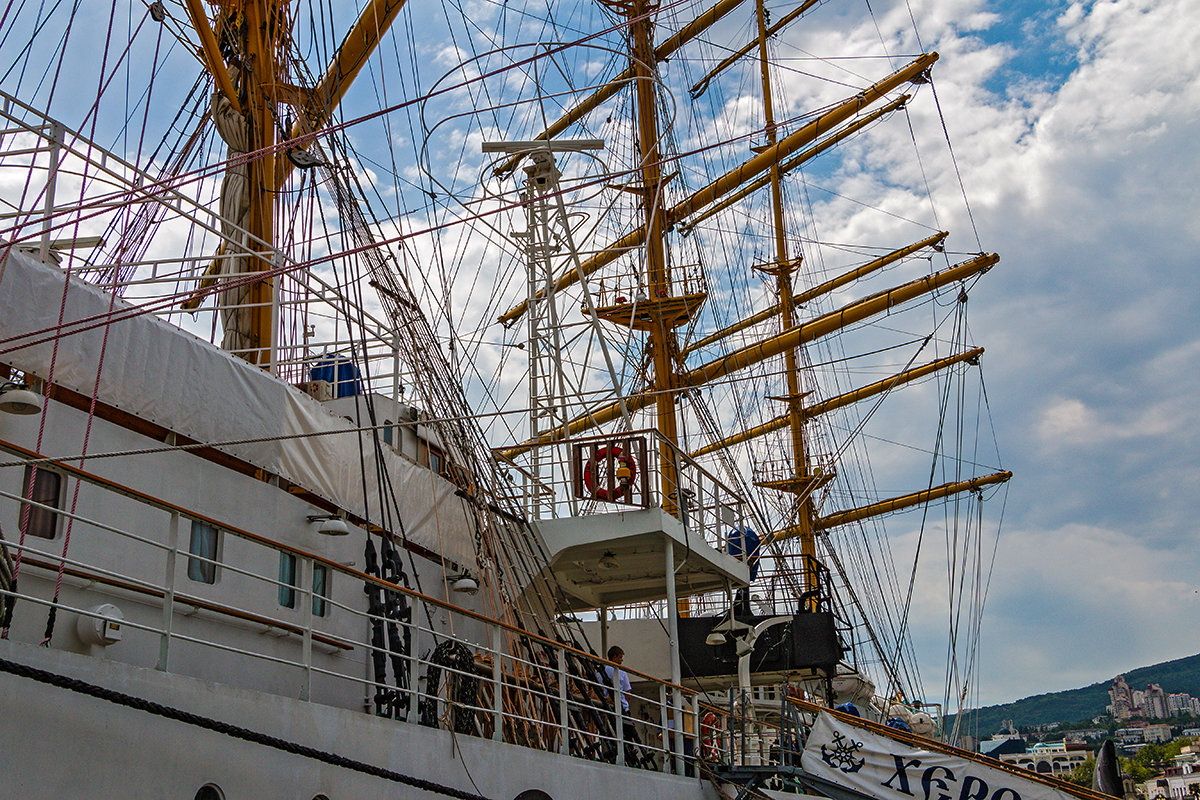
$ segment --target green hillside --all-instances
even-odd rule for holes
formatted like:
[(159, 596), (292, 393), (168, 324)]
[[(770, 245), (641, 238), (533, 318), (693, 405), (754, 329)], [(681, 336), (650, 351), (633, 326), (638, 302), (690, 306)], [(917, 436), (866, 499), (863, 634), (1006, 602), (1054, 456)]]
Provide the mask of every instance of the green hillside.
[[(1002, 720), (1011, 719), (1019, 726), (1056, 722), (1074, 722), (1103, 714), (1109, 701), (1107, 691), (1111, 683), (1111, 679), (1080, 688), (1028, 697), (1008, 704), (985, 707), (972, 712), (968, 730), (985, 737), (998, 730)], [(1134, 689), (1144, 689), (1148, 684), (1157, 683), (1168, 693), (1184, 693), (1200, 697), (1200, 654), (1124, 672), (1127, 681)], [(946, 720), (947, 728), (953, 724), (953, 717)]]

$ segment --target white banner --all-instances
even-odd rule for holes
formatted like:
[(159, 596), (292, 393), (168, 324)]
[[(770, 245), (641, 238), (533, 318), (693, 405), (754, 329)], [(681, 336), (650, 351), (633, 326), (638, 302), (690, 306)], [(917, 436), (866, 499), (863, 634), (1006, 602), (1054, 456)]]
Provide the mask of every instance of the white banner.
[(938, 751), (919, 748), (844, 722), (823, 711), (815, 723), (802, 754), (801, 767), (809, 774), (879, 800), (1078, 800), (1074, 796), (1042, 783), (1025, 779), (1004, 770)]

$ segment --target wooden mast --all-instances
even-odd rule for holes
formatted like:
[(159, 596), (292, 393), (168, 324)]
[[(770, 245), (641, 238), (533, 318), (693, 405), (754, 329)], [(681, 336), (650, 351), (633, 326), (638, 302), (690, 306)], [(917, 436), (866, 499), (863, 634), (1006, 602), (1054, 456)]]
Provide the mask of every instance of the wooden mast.
[[(833, 106), (779, 141), (775, 146), (767, 149), (719, 177), (663, 212), (665, 230), (703, 209), (767, 171), (771, 165), (785, 159), (829, 132), (903, 84), (920, 79), (938, 59), (938, 53), (929, 53), (919, 57), (909, 64), (869, 87)], [(622, 255), (645, 244), (647, 236), (646, 226), (639, 226), (586, 260), (576, 270), (568, 270), (548, 289), (538, 290), (539, 300), (545, 293), (561, 291), (618, 259)], [(498, 320), (506, 326), (511, 325), (525, 313), (528, 307), (528, 300), (522, 300), (499, 316)]]
[(675, 391), (678, 387), (674, 366), (679, 352), (673, 325), (668, 323), (661, 302), (673, 294), (665, 241), (666, 229), (663, 196), (662, 156), (657, 111), (655, 66), (657, 62), (652, 44), (653, 14), (658, 8), (657, 0), (633, 0), (622, 4), (630, 21), (631, 58), (637, 119), (638, 144), (641, 167), (640, 193), (645, 232), (645, 274), (651, 298), (640, 311), (650, 317), (648, 328), (653, 369), (651, 390), (655, 397), (656, 427), (665, 441), (660, 446), (660, 477), (663, 509), (673, 514), (677, 511), (678, 472), (677, 458), (678, 428)]
[[(788, 415), (791, 438), (793, 480), (785, 482), (784, 489), (795, 493), (799, 501), (795, 525), (801, 546), (803, 590), (813, 604), (818, 600), (814, 591), (817, 587), (815, 539), (812, 532), (813, 503), (808, 479), (809, 471), (802, 413), (803, 394), (800, 387), (797, 350), (789, 347), (784, 352)], [(790, 259), (787, 244), (782, 192), (782, 178), (779, 162), (771, 163), (768, 173), (775, 251), (775, 261), (761, 270), (775, 276), (780, 318), (780, 331), (787, 331), (795, 325), (795, 311), (791, 276), (794, 269), (800, 265), (802, 258)], [(772, 88), (767, 49), (767, 23), (763, 0), (756, 0), (756, 17), (758, 29), (758, 44), (766, 146), (769, 150), (777, 145), (777, 132), (774, 117)]]
[[(247, 214), (244, 223), (250, 253), (243, 272), (262, 276), (246, 285), (234, 314), (227, 320), (240, 334), (239, 355), (264, 369), (271, 369), (276, 344), (275, 281), (268, 273), (277, 266), (268, 252), (274, 244), (278, 192), (292, 170), (291, 160), (278, 156), (284, 143), (277, 132), (282, 130), (279, 108), (284, 102), (296, 110), (296, 120), (286, 134), (290, 140), (308, 135), (324, 126), (406, 0), (370, 0), (322, 75), (318, 86), (311, 90), (291, 84), (283, 56), (291, 23), (286, 0), (237, 0), (215, 3), (222, 40), (232, 40), (237, 56), (233, 76), (228, 69), (218, 41), (199, 0), (186, 0), (187, 11), (200, 40), (199, 55), (205, 67), (213, 76), (220, 93), (244, 121), (247, 153), (252, 154), (245, 165)], [(185, 309), (197, 308), (215, 284), (223, 262), (218, 257), (203, 276), (196, 291), (182, 304)], [(217, 255), (232, 255), (229, 245), (222, 245)], [(230, 219), (226, 221), (236, 226), (241, 220)]]
[[(278, 54), (287, 20), (284, 10), (276, 0), (246, 0), (242, 8), (245, 18), (243, 45), (246, 56), (241, 80), (249, 137), (249, 152), (257, 154), (249, 163), (249, 212), (247, 223), (251, 250), (258, 250), (262, 245), (255, 242), (273, 243), (276, 204), (275, 161), (275, 87), (280, 83)], [(245, 355), (246, 360), (265, 368), (270, 368), (274, 349), (274, 280), (268, 276), (249, 284), (247, 296), (246, 333), (250, 350)], [(250, 259), (250, 272), (269, 272), (273, 264), (261, 255)]]

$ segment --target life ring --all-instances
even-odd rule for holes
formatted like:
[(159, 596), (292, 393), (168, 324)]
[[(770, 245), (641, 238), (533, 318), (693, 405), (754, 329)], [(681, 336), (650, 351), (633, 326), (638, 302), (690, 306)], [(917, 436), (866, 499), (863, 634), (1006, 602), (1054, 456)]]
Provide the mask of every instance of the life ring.
[[(624, 496), (631, 486), (637, 475), (636, 464), (631, 454), (616, 445), (598, 448), (585, 465), (583, 473), (584, 484), (589, 493), (598, 500), (606, 501), (615, 500)], [(595, 485), (600, 463), (605, 462), (611, 457), (615, 464), (615, 482), (612, 487)]]
[(719, 723), (717, 715), (710, 711), (702, 715), (700, 727), (700, 756), (702, 760), (711, 763), (718, 762), (720, 753), (718, 745)]

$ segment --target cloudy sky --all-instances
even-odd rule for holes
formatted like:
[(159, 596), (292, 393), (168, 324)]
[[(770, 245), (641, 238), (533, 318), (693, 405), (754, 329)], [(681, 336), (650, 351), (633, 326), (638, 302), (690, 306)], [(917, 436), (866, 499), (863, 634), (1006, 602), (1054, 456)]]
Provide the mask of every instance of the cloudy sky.
[[(1075, 3), (926, 0), (911, 3), (926, 44), (944, 53), (936, 73), (958, 159), (983, 244), (1004, 259), (972, 299), (972, 331), (983, 345), (993, 413), (1005, 466), (1014, 471), (985, 620), (980, 701), (987, 704), (1112, 678), (1120, 670), (1197, 653), (1196, 623), (1200, 618), (1200, 550), (1195, 536), (1200, 505), (1200, 305), (1200, 219), (1197, 214), (1200, 125), (1200, 8), (1186, 0), (1127, 0)], [(926, 623), (934, 625), (937, 609), (926, 607)]]
[[(875, 80), (923, 49), (940, 51), (935, 82), (958, 164), (919, 176), (884, 161), (857, 178), (855, 190), (885, 205), (887, 192), (896, 192), (896, 209), (909, 201), (902, 185), (928, 179), (935, 196), (956, 198), (964, 186), (983, 250), (1000, 252), (1003, 260), (971, 294), (971, 340), (988, 348), (984, 363), (1002, 467), (1013, 470), (983, 626), (980, 679), (970, 694), (984, 705), (1111, 678), (1118, 671), (1195, 653), (1200, 612), (1200, 554), (1193, 521), (1200, 515), (1200, 236), (1196, 188), (1200, 178), (1200, 6), (1190, 0), (1125, 0), (1070, 3), (1051, 0), (871, 0), (831, 0), (776, 43), (778, 52), (876, 56), (857, 73)], [(930, 694), (937, 695), (946, 616), (944, 594), (931, 589), (914, 596), (912, 631), (920, 651), (934, 654), (922, 668)], [(45, 92), (50, 80), (17, 56), (24, 37), (13, 35), (0, 43), (6, 66), (2, 85), (24, 97)], [(962, 203), (941, 206), (939, 225), (952, 231), (960, 251), (977, 249)], [(798, 88), (789, 97), (793, 114), (846, 95), (845, 86), (829, 83), (817, 97)], [(941, 124), (927, 95), (909, 116), (918, 133), (941, 137)], [(865, 224), (850, 213), (825, 228), (835, 240), (861, 240)], [(408, 43), (435, 65), (446, 51), (415, 40), (393, 48), (391, 57), (405, 60)], [(54, 102), (70, 124), (72, 91), (95, 91), (65, 82)], [(916, 538), (900, 524), (893, 547), (901, 561), (911, 554)], [(876, 230), (876, 243), (898, 245), (924, 237)], [(479, 2), (479, 20), (494, 19), (500, 4)], [(383, 141), (420, 135), (399, 125)], [(832, 170), (842, 169), (858, 152), (850, 145)], [(880, 129), (878, 137), (909, 137), (908, 129)], [(771, 3), (777, 16), (793, 4)], [(410, 90), (392, 83), (393, 98)], [(740, 38), (731, 23), (727, 40)]]

